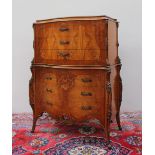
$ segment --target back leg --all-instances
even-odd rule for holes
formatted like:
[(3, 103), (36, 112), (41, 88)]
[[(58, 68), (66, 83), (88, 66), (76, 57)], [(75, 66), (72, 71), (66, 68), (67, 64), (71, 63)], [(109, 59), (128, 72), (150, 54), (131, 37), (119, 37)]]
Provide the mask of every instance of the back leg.
[(34, 133), (36, 125), (36, 124), (38, 117), (33, 117), (33, 123), (31, 132)]
[(123, 130), (122, 129), (120, 122), (120, 111), (117, 111), (116, 115), (116, 119), (119, 130)]

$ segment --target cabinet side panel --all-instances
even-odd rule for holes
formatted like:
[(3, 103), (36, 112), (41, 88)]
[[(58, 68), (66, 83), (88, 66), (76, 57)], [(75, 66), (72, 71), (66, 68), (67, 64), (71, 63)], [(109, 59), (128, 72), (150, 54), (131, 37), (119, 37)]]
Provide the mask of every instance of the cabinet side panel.
[(116, 110), (115, 102), (114, 97), (115, 99), (115, 93), (114, 84), (115, 80), (114, 82), (116, 75), (116, 70), (114, 67), (111, 71), (111, 75), (110, 79), (112, 87), (112, 120), (115, 120)]
[(118, 35), (117, 24), (119, 24), (111, 21), (109, 21), (108, 24), (108, 56), (109, 62), (111, 65), (116, 63), (115, 62), (115, 61), (118, 54)]

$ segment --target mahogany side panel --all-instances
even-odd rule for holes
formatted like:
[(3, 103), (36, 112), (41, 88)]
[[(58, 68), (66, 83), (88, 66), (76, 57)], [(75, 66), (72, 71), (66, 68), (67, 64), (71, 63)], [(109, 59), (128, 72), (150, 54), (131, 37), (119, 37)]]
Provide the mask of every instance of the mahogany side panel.
[(117, 57), (118, 55), (118, 44), (119, 46), (118, 41), (118, 31), (117, 33), (118, 29), (118, 23), (112, 22), (113, 21), (108, 21), (108, 57), (110, 65), (114, 65)]

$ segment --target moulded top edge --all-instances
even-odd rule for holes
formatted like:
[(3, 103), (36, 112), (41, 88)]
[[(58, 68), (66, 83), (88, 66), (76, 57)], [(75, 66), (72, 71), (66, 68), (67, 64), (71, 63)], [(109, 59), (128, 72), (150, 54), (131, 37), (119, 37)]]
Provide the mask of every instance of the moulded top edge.
[(49, 23), (53, 22), (68, 21), (74, 21), (89, 20), (110, 20), (114, 22), (118, 22), (117, 19), (115, 19), (105, 15), (101, 15), (103, 16), (80, 16), (68, 17), (56, 18), (41, 20), (35, 20), (37, 21), (33, 24), (38, 24)]

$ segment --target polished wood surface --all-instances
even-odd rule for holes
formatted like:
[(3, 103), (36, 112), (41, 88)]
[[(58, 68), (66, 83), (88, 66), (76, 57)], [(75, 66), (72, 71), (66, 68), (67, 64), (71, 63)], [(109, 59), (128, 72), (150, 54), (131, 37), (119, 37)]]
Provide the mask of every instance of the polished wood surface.
[(106, 64), (106, 57), (108, 45), (107, 42), (107, 21), (71, 21), (73, 22), (68, 21), (70, 22), (48, 23), (49, 24), (35, 25), (34, 28), (34, 32), (35, 37), (34, 42), (35, 56), (35, 60), (34, 58), (35, 63), (59, 64)]
[(41, 116), (43, 112), (48, 112), (54, 118), (62, 118), (66, 115), (75, 121), (83, 121), (86, 119), (96, 118), (100, 120), (101, 124), (104, 128), (104, 134), (109, 139), (111, 115), (116, 118), (120, 130), (121, 128), (119, 115), (122, 96), (122, 83), (120, 75), (121, 63), (118, 54), (118, 24), (117, 20), (106, 16), (93, 16), (87, 17), (77, 17), (61, 18), (45, 20), (40, 20), (33, 24), (34, 32), (34, 57), (31, 68), (32, 77), (29, 83), (29, 90), (30, 104), (32, 108), (34, 116), (33, 123), (32, 132), (34, 132), (37, 119)]

